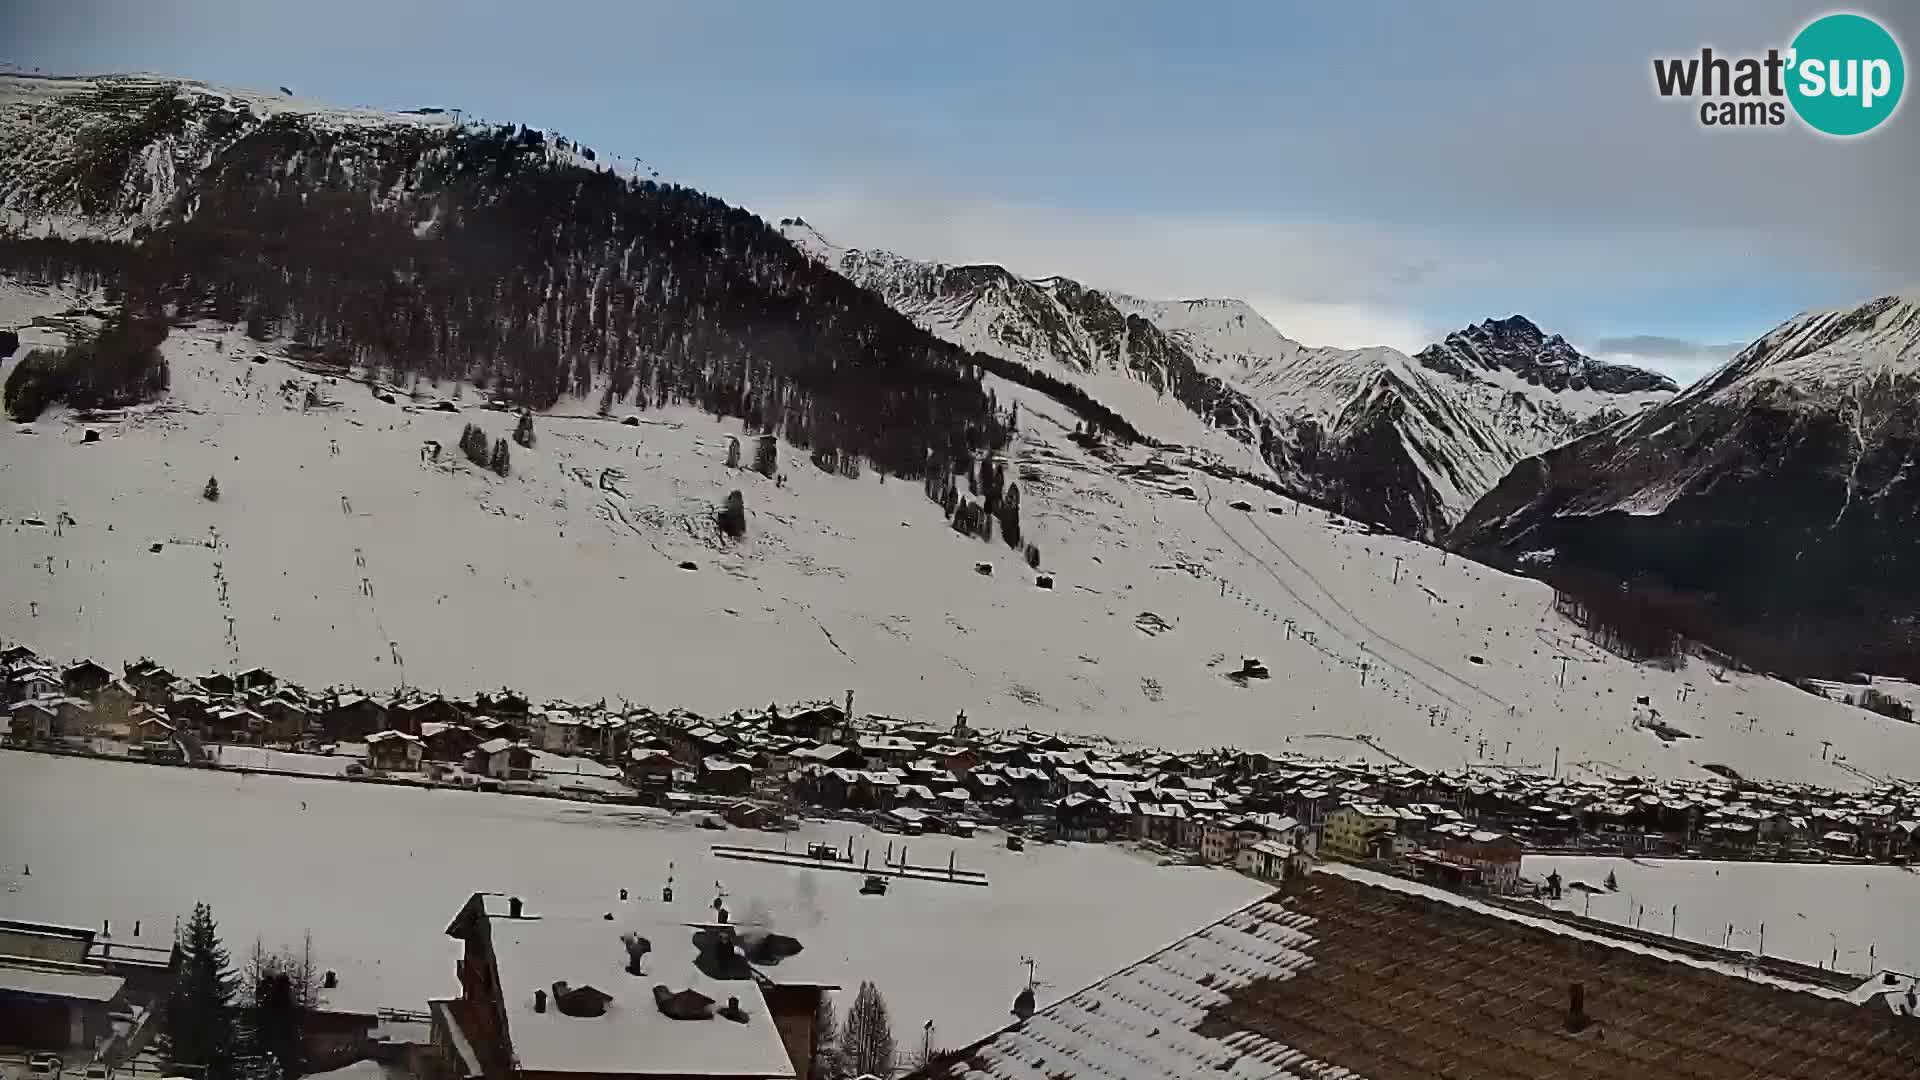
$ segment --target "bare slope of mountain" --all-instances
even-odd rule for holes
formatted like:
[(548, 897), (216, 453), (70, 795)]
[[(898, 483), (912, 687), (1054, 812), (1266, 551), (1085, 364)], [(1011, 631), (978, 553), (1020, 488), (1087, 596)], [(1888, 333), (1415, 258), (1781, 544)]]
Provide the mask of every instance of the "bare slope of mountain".
[(1467, 328), (1411, 357), (1389, 348), (1344, 349), (1307, 346), (1283, 336), (1245, 302), (1229, 299), (1159, 301), (1093, 290), (1065, 278), (1027, 279), (996, 265), (951, 266), (836, 245), (799, 219), (786, 219), (781, 231), (801, 249), (876, 293), (920, 326), (965, 347), (1062, 374), (1154, 435), (1217, 450), (1226, 436), (1257, 455), (1292, 491), (1414, 537), (1438, 538), (1518, 461), (1663, 400), (1678, 388), (1661, 375), (1593, 361), (1519, 316)]
[(1562, 576), (1589, 572), (1676, 589), (1691, 630), (1779, 670), (1828, 673), (1864, 669), (1912, 674), (1920, 670), (1920, 558), (1913, 539), (1920, 512), (1920, 296), (1885, 296), (1854, 308), (1798, 315), (1752, 344), (1719, 371), (1659, 408), (1524, 463), (1476, 505), (1454, 534), (1453, 543), (1477, 557)]

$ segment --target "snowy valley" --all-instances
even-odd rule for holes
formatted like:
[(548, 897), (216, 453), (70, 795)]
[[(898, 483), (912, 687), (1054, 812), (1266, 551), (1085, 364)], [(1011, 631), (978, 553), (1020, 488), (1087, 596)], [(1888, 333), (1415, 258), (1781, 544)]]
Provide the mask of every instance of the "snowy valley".
[[(1432, 768), (1480, 764), (1705, 778), (1704, 765), (1843, 788), (1920, 771), (1920, 728), (1696, 660), (1677, 672), (1631, 664), (1595, 647), (1553, 610), (1552, 590), (1212, 474), (1183, 454), (1079, 443), (1075, 419), (1041, 396), (1006, 383), (997, 392), (1021, 408), (1006, 473), (1021, 489), (1023, 534), (1040, 552), (1038, 571), (1007, 545), (957, 534), (916, 483), (829, 473), (782, 445), (778, 480), (726, 464), (741, 425), (689, 410), (539, 416), (534, 448), (515, 447), (508, 477), (473, 467), (452, 449), (468, 422), (504, 439), (515, 423), (454, 382), (387, 388), (309, 371), (232, 328), (202, 323), (167, 338), (173, 388), (163, 401), (86, 420), (59, 410), (4, 432), (5, 551), (4, 632), (53, 656), (152, 657), (182, 672), (261, 664), (307, 685), (414, 686), (460, 693), (507, 684), (527, 694), (719, 711), (856, 691), (863, 711), (943, 721), (963, 708), (981, 724), (1099, 734), (1140, 744), (1389, 756)], [(68, 309), (75, 297), (15, 286), (5, 292), (12, 325)], [(737, 488), (747, 512), (746, 536), (731, 542), (715, 528), (715, 510)], [(1227, 678), (1249, 656), (1265, 662), (1273, 678), (1244, 683)], [(1690, 737), (1670, 744), (1650, 729), (1653, 711)], [(57, 327), (27, 327), (24, 347), (60, 335)], [(219, 479), (219, 502), (201, 498), (208, 478)]]

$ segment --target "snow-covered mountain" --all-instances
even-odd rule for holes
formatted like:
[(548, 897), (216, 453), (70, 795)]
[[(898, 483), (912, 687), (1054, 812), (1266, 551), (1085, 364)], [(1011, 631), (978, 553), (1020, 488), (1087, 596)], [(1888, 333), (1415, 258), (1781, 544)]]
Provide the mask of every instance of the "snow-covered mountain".
[(1798, 315), (1756, 341), (1715, 373), (1659, 407), (1524, 463), (1476, 505), (1454, 534), (1454, 543), (1477, 556), (1542, 572), (1599, 571), (1613, 577), (1650, 579), (1700, 598), (1709, 631), (1753, 659), (1786, 669), (1911, 671), (1920, 668), (1920, 556), (1912, 538), (1920, 519), (1920, 294), (1883, 296), (1856, 307)]
[[(1920, 773), (1920, 730), (1756, 676), (1636, 666), (1594, 647), (1554, 611), (1547, 588), (1206, 472), (1194, 456), (1135, 445), (1081, 445), (1075, 415), (1047, 396), (987, 373), (986, 386), (1021, 415), (1004, 458), (1040, 568), (1006, 545), (961, 536), (915, 482), (815, 468), (806, 453), (781, 445), (775, 478), (726, 464), (744, 423), (683, 406), (543, 413), (504, 477), (469, 463), (454, 447), (467, 423), (505, 440), (516, 421), (460, 380), (369, 383), (215, 319), (176, 326), (163, 343), (173, 387), (160, 401), (85, 417), (57, 406), (31, 424), (0, 425), (0, 612), (0, 635), (60, 657), (91, 655), (110, 663), (147, 654), (184, 675), (260, 664), (307, 685), (418, 686), (463, 693), (509, 684), (527, 694), (724, 710), (855, 691), (861, 709), (942, 723), (963, 707), (976, 725), (1084, 732), (1179, 748), (1221, 745), (1458, 767), (1462, 761), (1550, 768), (1557, 750), (1564, 773), (1706, 777), (1705, 763), (1755, 775), (1859, 787), (1863, 776)], [(0, 326), (17, 327), (25, 350), (60, 345), (100, 297), (0, 282)], [(745, 536), (723, 537), (713, 512), (736, 489), (745, 505)], [(1248, 655), (1264, 661), (1270, 680), (1228, 679)], [(1696, 737), (1669, 745), (1651, 725), (1657, 720)]]
[(1668, 398), (1678, 387), (1661, 375), (1593, 360), (1519, 316), (1466, 328), (1411, 357), (1391, 348), (1344, 349), (1308, 346), (1284, 336), (1245, 302), (1231, 299), (1152, 300), (1092, 289), (1062, 277), (1028, 279), (995, 265), (954, 266), (836, 245), (801, 219), (785, 219), (781, 231), (803, 251), (874, 292), (925, 329), (951, 342), (1066, 377), (1152, 435), (1218, 451), (1224, 436), (1255, 455), (1293, 491), (1412, 536), (1438, 538), (1518, 461)]
[(1027, 279), (996, 265), (953, 266), (916, 260), (890, 252), (839, 247), (802, 219), (788, 218), (780, 222), (781, 233), (806, 255), (875, 293), (922, 328), (964, 348), (999, 357), (1066, 380), (1125, 417), (1138, 429), (1154, 439), (1209, 449), (1248, 467), (1260, 464), (1246, 447), (1257, 442), (1257, 417), (1251, 404), (1195, 354), (1190, 343), (1149, 317), (1129, 298), (1102, 293), (1065, 278)]
[[(25, 234), (123, 238), (155, 225), (219, 153), (245, 137), (276, 127), (331, 136), (344, 151), (326, 164), (353, 173), (381, 169), (380, 146), (405, 137), (445, 138), (462, 130), (484, 128), (489, 124), (459, 110), (432, 106), (400, 111), (341, 107), (282, 93), (233, 88), (169, 76), (136, 74), (65, 77), (0, 71), (0, 214), (0, 225)], [(635, 159), (604, 157), (556, 134), (541, 146), (550, 160), (631, 176), (658, 176), (651, 167)], [(387, 176), (388, 186), (403, 178)]]

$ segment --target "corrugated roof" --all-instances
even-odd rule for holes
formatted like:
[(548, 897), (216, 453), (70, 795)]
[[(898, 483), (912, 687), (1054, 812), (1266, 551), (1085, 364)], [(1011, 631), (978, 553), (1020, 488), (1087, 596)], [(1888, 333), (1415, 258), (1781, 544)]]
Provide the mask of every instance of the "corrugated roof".
[[(931, 1080), (1143, 1080), (1223, 1074), (1233, 1080), (1433, 1080), (1620, 1080), (1818, 1078), (1910, 1080), (1920, 1071), (1920, 1022), (1891, 1022), (1884, 1012), (1691, 963), (1657, 950), (1571, 933), (1441, 895), (1353, 873), (1315, 873), (1279, 896), (1244, 908), (916, 1075)], [(1567, 1029), (1571, 984), (1583, 987), (1585, 1026)]]

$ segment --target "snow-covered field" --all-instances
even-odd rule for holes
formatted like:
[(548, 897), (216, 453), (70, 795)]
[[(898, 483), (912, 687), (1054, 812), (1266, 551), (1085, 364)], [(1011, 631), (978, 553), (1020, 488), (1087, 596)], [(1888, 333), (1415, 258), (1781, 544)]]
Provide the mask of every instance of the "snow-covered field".
[[(1818, 966), (1837, 968), (1863, 974), (1889, 969), (1920, 974), (1920, 872), (1894, 866), (1790, 864), (1680, 860), (1631, 860), (1607, 857), (1533, 855), (1524, 858), (1523, 873), (1540, 881), (1557, 868), (1563, 876), (1563, 900), (1553, 906), (1581, 915), (1665, 934), (1677, 929), (1679, 938), (1752, 952), (1760, 948), (1763, 923), (1765, 954)], [(1590, 895), (1570, 888), (1577, 881), (1601, 890)], [(1603, 890), (1608, 872), (1615, 874), (1617, 892)]]
[[(380, 402), (369, 387), (252, 359), (258, 347), (234, 331), (207, 326), (168, 339), (174, 390), (165, 402), (98, 425), (101, 441), (83, 445), (82, 426), (56, 413), (0, 432), (0, 633), (59, 657), (91, 655), (111, 665), (146, 654), (186, 674), (259, 663), (307, 685), (420, 686), (461, 693), (508, 684), (533, 696), (690, 707), (707, 713), (856, 691), (858, 709), (945, 723), (961, 708), (975, 725), (1081, 732), (1180, 748), (1222, 745), (1323, 755), (1362, 752), (1359, 736), (1416, 765), (1508, 764), (1570, 771), (1701, 777), (1708, 762), (1753, 775), (1855, 788), (1878, 776), (1920, 776), (1920, 728), (1696, 662), (1678, 673), (1638, 667), (1598, 651), (1552, 611), (1550, 590), (1188, 468), (1178, 458), (1125, 450), (1106, 462), (1069, 441), (1074, 419), (1051, 400), (1000, 382), (995, 391), (1021, 404), (1017, 478), (1024, 525), (1055, 585), (1043, 590), (1014, 550), (955, 535), (917, 483), (826, 475), (783, 444), (784, 485), (724, 464), (739, 424), (687, 410), (645, 412), (636, 426), (589, 417), (543, 417), (505, 480), (468, 465), (454, 445), (465, 422), (506, 437), (514, 417), (461, 404), (457, 413), (431, 407), (456, 388), (421, 385), (421, 404)], [(60, 309), (71, 300), (0, 283), (0, 325)], [(736, 487), (747, 505), (748, 538), (724, 545), (711, 512)], [(1246, 655), (1263, 659), (1274, 677), (1242, 686), (1225, 678)], [(1668, 745), (1638, 724), (1652, 711), (1695, 738)], [(219, 478), (219, 502), (200, 498), (209, 476)], [(331, 406), (302, 410), (309, 387)], [(51, 333), (30, 328), (23, 348)]]
[[(887, 994), (897, 1031), (914, 1032), (932, 1018), (940, 1045), (958, 1045), (1000, 1026), (1025, 978), (1022, 956), (1035, 959), (1044, 1005), (1263, 895), (1265, 885), (1223, 870), (1157, 866), (1145, 857), (1113, 847), (1069, 845), (1009, 852), (989, 839), (911, 838), (908, 856), (913, 863), (943, 865), (954, 850), (960, 866), (987, 872), (989, 888), (902, 880), (883, 897), (860, 896), (861, 876), (717, 859), (707, 852), (712, 842), (780, 846), (781, 835), (696, 829), (692, 816), (455, 791), (430, 791), (0, 752), (0, 790), (7, 793), (0, 834), (0, 915), (98, 926), (109, 918), (115, 938), (130, 941), (135, 918), (142, 921), (140, 942), (166, 944), (175, 919), (200, 899), (211, 904), (230, 950), (243, 958), (257, 937), (270, 947), (297, 943), (309, 929), (320, 965), (339, 971), (338, 1007), (422, 1007), (426, 997), (453, 992), (455, 947), (443, 930), (470, 892), (491, 889), (522, 896), (534, 912), (582, 914), (613, 910), (624, 887), (638, 904), (665, 911), (659, 891), (671, 871), (676, 892), (673, 916), (710, 919), (718, 882), (736, 920), (763, 906), (778, 931), (800, 939), (806, 951), (786, 962), (805, 977), (855, 986), (870, 978)], [(875, 861), (902, 839), (836, 824), (805, 827), (784, 841), (873, 844)]]

